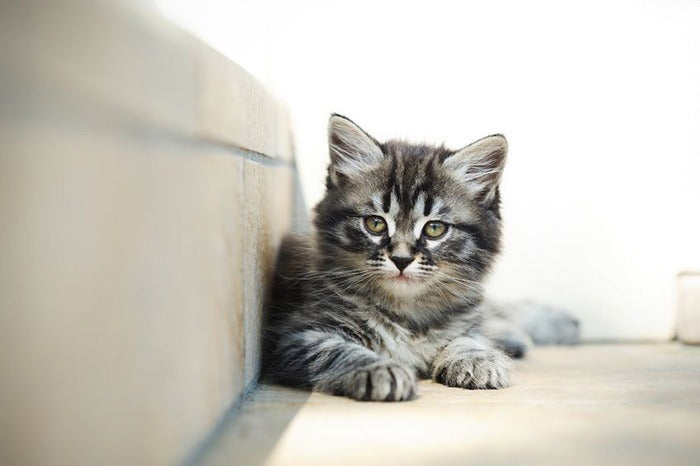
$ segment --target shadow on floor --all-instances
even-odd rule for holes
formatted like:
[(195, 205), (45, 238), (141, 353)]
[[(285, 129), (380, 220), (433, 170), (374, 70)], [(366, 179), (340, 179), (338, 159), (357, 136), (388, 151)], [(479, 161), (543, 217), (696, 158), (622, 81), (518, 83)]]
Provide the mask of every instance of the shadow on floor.
[[(287, 429), (289, 425), (310, 396), (311, 392), (272, 385), (265, 385), (265, 390), (255, 389), (227, 412), (205, 441), (193, 452), (183, 466), (243, 465), (254, 466), (264, 464)], [(264, 406), (263, 411), (268, 411), (267, 415), (260, 415), (260, 405)], [(252, 415), (247, 411), (252, 407), (256, 407), (256, 413)]]

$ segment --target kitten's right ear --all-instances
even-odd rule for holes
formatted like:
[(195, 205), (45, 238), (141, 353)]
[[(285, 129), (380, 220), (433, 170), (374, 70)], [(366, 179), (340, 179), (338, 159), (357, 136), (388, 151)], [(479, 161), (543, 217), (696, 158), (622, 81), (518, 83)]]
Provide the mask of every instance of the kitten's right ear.
[(328, 137), (331, 163), (329, 167), (329, 180), (335, 186), (343, 176), (352, 178), (362, 174), (380, 164), (384, 157), (378, 142), (348, 118), (337, 114), (332, 114), (329, 120), (328, 129)]

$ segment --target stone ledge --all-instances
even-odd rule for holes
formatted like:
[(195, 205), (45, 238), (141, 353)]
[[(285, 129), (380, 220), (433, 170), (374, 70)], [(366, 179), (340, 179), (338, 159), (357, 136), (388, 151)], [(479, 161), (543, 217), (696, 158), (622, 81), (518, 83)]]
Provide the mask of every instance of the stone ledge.
[(20, 115), (24, 114), (31, 118), (53, 118), (56, 114), (120, 125), (129, 128), (145, 127), (182, 137), (218, 143), (289, 161), (292, 156), (292, 139), (285, 108), (241, 67), (136, 2), (110, 2), (102, 0), (88, 3), (63, 0), (48, 3), (30, 0), (26, 2), (2, 3), (0, 35), (0, 75), (3, 81), (0, 100)]
[(196, 44), (197, 110), (197, 123), (196, 130), (199, 137), (208, 140), (220, 142), (289, 161), (292, 156), (292, 139), (286, 111), (259, 83), (240, 67), (216, 51), (203, 44)]

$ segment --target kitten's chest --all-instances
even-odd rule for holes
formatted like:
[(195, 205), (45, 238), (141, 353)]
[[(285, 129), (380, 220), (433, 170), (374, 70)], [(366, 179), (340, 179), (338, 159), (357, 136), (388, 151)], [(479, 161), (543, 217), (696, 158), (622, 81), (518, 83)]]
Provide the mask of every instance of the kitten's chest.
[(424, 334), (418, 335), (400, 326), (384, 322), (372, 321), (368, 322), (374, 333), (373, 350), (383, 356), (405, 365), (415, 368), (420, 373), (429, 375), (431, 362), (446, 343), (443, 338), (433, 334)]

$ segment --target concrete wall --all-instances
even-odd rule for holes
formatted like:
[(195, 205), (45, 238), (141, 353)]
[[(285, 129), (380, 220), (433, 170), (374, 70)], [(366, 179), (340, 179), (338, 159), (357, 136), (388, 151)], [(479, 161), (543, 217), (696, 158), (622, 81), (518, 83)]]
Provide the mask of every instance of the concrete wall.
[(258, 376), (260, 315), (278, 242), (292, 220), (293, 188), (292, 146), (285, 109), (241, 68), (135, 2), (3, 2), (0, 7), (0, 377), (0, 464), (102, 465), (173, 464), (184, 460)]

